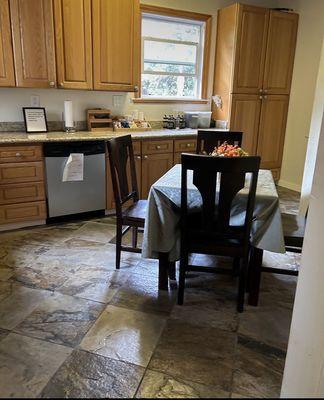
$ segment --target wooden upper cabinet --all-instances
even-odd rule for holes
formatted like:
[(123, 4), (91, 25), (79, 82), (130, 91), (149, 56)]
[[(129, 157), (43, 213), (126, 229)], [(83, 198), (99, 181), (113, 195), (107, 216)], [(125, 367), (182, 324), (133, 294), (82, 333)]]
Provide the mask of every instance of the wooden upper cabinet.
[(9, 2), (8, 0), (0, 0), (0, 86), (15, 86), (14, 64), (13, 57), (13, 53), (11, 33), (10, 25)]
[(261, 168), (280, 168), (281, 165), (283, 149), (285, 133), (288, 107), (289, 96), (281, 95), (268, 95), (262, 101), (262, 102), (258, 143), (257, 154), (261, 156)]
[(256, 155), (258, 136), (259, 130), (259, 126), (261, 107), (261, 101), (259, 95), (234, 94), (236, 95), (232, 95), (232, 103), (230, 127), (232, 131), (239, 131), (243, 132), (243, 140), (242, 147), (251, 155)]
[(267, 90), (267, 94), (289, 94), (290, 90), (294, 60), (298, 21), (298, 14), (281, 12), (271, 10), (270, 14), (269, 31), (268, 36), (266, 57), (264, 78), (263, 89)]
[(55, 56), (54, 47), (54, 36), (53, 15), (52, 0), (10, 0), (10, 7), (16, 72), (16, 82), (19, 87), (47, 88), (56, 86)]
[(232, 93), (259, 93), (263, 83), (263, 78), (267, 36), (269, 16), (269, 10), (265, 8), (250, 6), (240, 5), (239, 10), (236, 51), (234, 77)]
[(55, 41), (56, 46), (57, 80), (59, 88), (80, 89), (92, 89), (92, 52), (91, 9), (91, 0), (54, 0)]
[(137, 90), (133, 87), (138, 86), (139, 62), (140, 38), (140, 21), (139, 0), (93, 0), (92, 4), (93, 32), (93, 54), (94, 76), (94, 89), (101, 90), (132, 91)]

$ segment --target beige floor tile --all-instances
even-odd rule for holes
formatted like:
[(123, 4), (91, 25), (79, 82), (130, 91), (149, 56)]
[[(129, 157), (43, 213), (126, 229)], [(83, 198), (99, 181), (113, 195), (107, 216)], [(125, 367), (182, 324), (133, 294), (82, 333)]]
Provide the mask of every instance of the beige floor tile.
[(66, 347), (11, 333), (0, 342), (0, 397), (24, 397), (29, 398), (38, 396), (50, 378), (73, 350)]
[(48, 291), (28, 288), (20, 285), (13, 285), (12, 289), (12, 293), (2, 301), (0, 303), (0, 327), (7, 329), (13, 329), (20, 323), (41, 303), (48, 297), (52, 294)]
[(73, 233), (74, 234), (70, 237), (75, 239), (92, 240), (96, 242), (108, 243), (116, 234), (116, 227), (113, 225), (97, 223), (98, 222), (86, 222), (83, 226)]
[(233, 378), (233, 385), (232, 390), (237, 395), (256, 398), (278, 398), (280, 394), (281, 385), (285, 359), (285, 352), (245, 337), (240, 336), (239, 338), (235, 366), (235, 370)]
[(105, 306), (99, 303), (64, 295), (59, 293), (52, 293), (52, 295), (38, 305), (28, 317), (15, 328), (15, 331), (26, 335), (31, 336), (48, 341), (64, 345), (73, 347), (79, 344), (86, 333), (96, 320)]
[(176, 298), (176, 291), (158, 291), (158, 278), (153, 276), (134, 274), (130, 274), (130, 276), (126, 282), (118, 291), (116, 295), (112, 299), (111, 303), (115, 305), (139, 311), (150, 312), (164, 316), (169, 315), (174, 305)]
[[(245, 312), (239, 315), (239, 324), (238, 333), (269, 345), (286, 351), (289, 335), (292, 312), (290, 309), (274, 304), (270, 306), (246, 307)], [(262, 298), (262, 293), (260, 295)]]
[(120, 271), (108, 271), (104, 268), (86, 267), (82, 267), (75, 274), (60, 287), (59, 291), (64, 294), (104, 303), (108, 303), (122, 286), (128, 278), (129, 274), (128, 272)]
[(147, 366), (165, 324), (165, 320), (157, 316), (114, 306), (108, 305), (97, 321), (87, 334), (81, 343), (80, 347), (85, 350), (119, 360), (128, 362), (145, 367)]
[(139, 384), (144, 372), (144, 368), (98, 355), (79, 350), (75, 350), (49, 382), (43, 391), (42, 396), (44, 398), (129, 398), (133, 397)]
[(207, 386), (188, 381), (155, 371), (147, 370), (136, 395), (137, 398), (225, 398), (229, 397), (229, 393), (217, 387)]
[(204, 289), (199, 289), (186, 288), (185, 293), (184, 304), (180, 306), (175, 304), (171, 314), (171, 318), (199, 326), (207, 326), (232, 331), (232, 332), (237, 331), (238, 325), (238, 315), (236, 311), (236, 295), (224, 294), (222, 289), (213, 288), (208, 290)]
[(186, 323), (176, 320), (169, 320), (165, 329), (150, 361), (149, 368), (155, 370), (183, 379), (210, 386), (216, 386), (221, 388), (225, 391), (229, 391), (230, 389), (233, 368), (236, 339), (236, 334), (215, 328), (198, 326)]

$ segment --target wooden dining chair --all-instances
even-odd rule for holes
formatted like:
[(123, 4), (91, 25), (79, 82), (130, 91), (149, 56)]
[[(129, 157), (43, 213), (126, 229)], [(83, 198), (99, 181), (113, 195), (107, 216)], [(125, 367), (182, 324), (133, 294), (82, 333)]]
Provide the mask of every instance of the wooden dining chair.
[[(250, 260), (249, 283), (249, 305), (258, 306), (261, 282), (261, 276), (263, 272), (268, 272), (278, 274), (294, 276), (298, 276), (299, 271), (296, 269), (281, 268), (266, 266), (262, 265), (263, 257), (263, 251), (259, 249), (252, 249)], [(301, 253), (303, 245), (306, 221), (306, 217), (293, 214), (281, 213), (285, 247), (286, 251), (297, 253)]]
[(217, 147), (226, 141), (229, 145), (238, 145), (240, 148), (242, 144), (242, 139), (243, 133), (234, 131), (210, 131), (198, 130), (196, 154), (209, 154), (213, 151), (215, 147)]
[[(134, 154), (133, 149), (131, 135), (117, 137), (112, 139), (107, 142), (108, 149), (112, 183), (113, 188), (117, 223), (116, 226), (116, 269), (120, 268), (121, 251), (140, 253), (141, 249), (137, 247), (138, 228), (144, 228), (147, 203), (147, 200), (139, 200)], [(123, 235), (132, 228), (132, 246), (123, 246), (122, 241)], [(127, 207), (123, 207), (126, 203), (131, 201), (133, 203)]]
[[(221, 272), (228, 273), (228, 270), (222, 270), (216, 267), (205, 267), (188, 264), (189, 254), (193, 253), (224, 256), (240, 259), (239, 268), (239, 282), (237, 308), (239, 312), (243, 311), (244, 300), (250, 241), (250, 234), (255, 200), (255, 196), (260, 162), (260, 157), (239, 157), (235, 158), (221, 157), (213, 157), (206, 155), (182, 154), (181, 199), (181, 247), (178, 304), (183, 304), (186, 271)], [(242, 211), (244, 215), (242, 225), (236, 226), (231, 225), (231, 217), (232, 202), (239, 191), (244, 187), (247, 173), (250, 177), (247, 193), (242, 202)], [(197, 188), (201, 196), (202, 202), (201, 210), (190, 212), (188, 208), (188, 198), (187, 179), (189, 170), (193, 175), (193, 183)], [(218, 184), (220, 189), (215, 190)]]

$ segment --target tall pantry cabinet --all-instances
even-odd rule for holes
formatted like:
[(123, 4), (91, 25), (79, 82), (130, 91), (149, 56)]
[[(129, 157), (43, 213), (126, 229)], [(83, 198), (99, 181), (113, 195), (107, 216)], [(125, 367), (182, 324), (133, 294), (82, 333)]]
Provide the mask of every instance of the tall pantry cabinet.
[(217, 37), (214, 84), (214, 95), (220, 96), (221, 104), (219, 108), (213, 103), (213, 118), (217, 120), (227, 120), (230, 130), (241, 130), (243, 134), (243, 147), (251, 154), (258, 154), (262, 158), (261, 167), (273, 169), (275, 178), (279, 178), (281, 164), (291, 82), (294, 59), (298, 20), (298, 14), (239, 4), (234, 4), (218, 11)]

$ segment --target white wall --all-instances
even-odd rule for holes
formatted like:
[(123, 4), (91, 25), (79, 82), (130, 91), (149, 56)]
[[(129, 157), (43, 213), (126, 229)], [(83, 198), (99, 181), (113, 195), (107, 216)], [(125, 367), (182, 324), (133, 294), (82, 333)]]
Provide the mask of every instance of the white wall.
[[(133, 109), (143, 110), (148, 120), (162, 120), (163, 114), (173, 112), (176, 110), (210, 110), (211, 104), (194, 105), (188, 104), (133, 104), (131, 100), (134, 94), (121, 94), (122, 98), (122, 106), (117, 108), (113, 106), (113, 93), (109, 92), (48, 89), (36, 89), (0, 88), (0, 122), (5, 121), (23, 121), (23, 117), (21, 107), (30, 105), (30, 95), (35, 94), (40, 95), (40, 100), (41, 106), (45, 107), (47, 111), (48, 120), (54, 121), (61, 120), (63, 108), (63, 101), (69, 99), (73, 101), (74, 105), (74, 119), (77, 121), (86, 119), (85, 112), (87, 108), (98, 107), (103, 107), (111, 109), (114, 115), (116, 114), (120, 115), (127, 114)], [(209, 14), (213, 16), (210, 69), (208, 89), (208, 98), (210, 98), (212, 93), (214, 62), (214, 58), (216, 37), (216, 25), (217, 9), (235, 2), (231, 0), (142, 0), (143, 3)], [(255, 4), (255, 5), (272, 7), (277, 5), (278, 0), (243, 0), (242, 3)]]
[(280, 184), (294, 190), (300, 190), (302, 182), (307, 145), (307, 137), (309, 133), (315, 90), (321, 52), (322, 40), (324, 33), (324, 0), (280, 0), (280, 6), (292, 8), (300, 14), (294, 69), (290, 100), (288, 115), (286, 134)]
[(319, 139), (321, 126), (321, 120), (324, 108), (324, 41), (323, 39), (322, 48), (322, 53), (319, 68), (312, 115), (307, 150), (302, 186), (300, 208), (300, 214), (305, 215), (308, 208), (312, 185), (316, 159)]
[(311, 196), (300, 271), (297, 287), (287, 355), (282, 387), (281, 396), (285, 398), (300, 397), (306, 398), (313, 397), (324, 398), (324, 295), (323, 284), (324, 280), (323, 251), (324, 193), (324, 113), (321, 117), (322, 124), (314, 178)]

